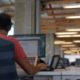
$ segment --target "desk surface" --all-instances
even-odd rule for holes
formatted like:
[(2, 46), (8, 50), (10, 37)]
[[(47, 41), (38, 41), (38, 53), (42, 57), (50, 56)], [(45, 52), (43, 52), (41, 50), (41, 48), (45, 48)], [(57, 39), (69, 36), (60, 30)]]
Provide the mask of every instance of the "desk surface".
[(40, 76), (44, 75), (42, 76), (49, 76), (54, 75), (58, 76), (56, 75), (61, 75), (61, 72), (55, 71), (42, 71), (35, 74), (38, 75), (42, 75)]
[[(37, 75), (42, 76), (48, 76), (57, 75), (61, 75), (61, 71), (41, 71), (35, 74), (37, 77)], [(21, 69), (17, 69), (17, 72), (19, 76), (26, 76), (27, 74)]]
[(66, 68), (63, 72), (62, 70), (62, 75), (80, 75), (80, 67), (70, 67)]
[[(53, 71), (42, 71), (35, 74), (37, 76), (51, 76), (54, 75), (52, 76), (57, 75), (55, 76), (60, 75), (67, 75), (65, 76), (70, 75), (80, 75), (80, 67), (67, 67), (69, 68), (61, 69), (57, 69)], [(27, 75), (23, 70), (19, 68), (18, 70), (17, 68), (17, 72), (19, 76), (26, 76)]]

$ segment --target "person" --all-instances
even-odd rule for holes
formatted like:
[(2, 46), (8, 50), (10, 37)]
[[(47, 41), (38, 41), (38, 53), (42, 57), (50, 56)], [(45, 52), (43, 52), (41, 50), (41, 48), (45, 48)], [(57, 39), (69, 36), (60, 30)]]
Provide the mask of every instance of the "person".
[(26, 54), (25, 56), (25, 53), (19, 42), (13, 37), (7, 36), (8, 32), (11, 28), (12, 24), (11, 20), (11, 16), (9, 14), (5, 13), (0, 13), (0, 39), (2, 39), (10, 41), (14, 44), (15, 50), (15, 54), (14, 52), (16, 64), (17, 62), (25, 72), (29, 74), (34, 74), (39, 71), (47, 68), (47, 64), (43, 64), (43, 63), (38, 64), (35, 66), (29, 62), (29, 60), (27, 56)]

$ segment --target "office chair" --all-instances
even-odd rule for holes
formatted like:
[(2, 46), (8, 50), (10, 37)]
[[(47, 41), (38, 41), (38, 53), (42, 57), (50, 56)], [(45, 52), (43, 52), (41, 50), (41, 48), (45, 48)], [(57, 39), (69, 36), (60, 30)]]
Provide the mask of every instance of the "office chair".
[(59, 65), (58, 63), (58, 68), (65, 68), (71, 65), (70, 64), (70, 63), (68, 59), (66, 58), (60, 58)]
[(66, 67), (70, 66), (70, 63), (68, 59), (67, 58), (63, 58), (63, 63), (65, 68)]
[(75, 62), (75, 66), (80, 67), (80, 58), (77, 58)]
[(13, 43), (7, 40), (0, 39), (0, 80), (18, 80), (18, 76), (17, 75), (15, 63), (14, 56), (14, 47)]

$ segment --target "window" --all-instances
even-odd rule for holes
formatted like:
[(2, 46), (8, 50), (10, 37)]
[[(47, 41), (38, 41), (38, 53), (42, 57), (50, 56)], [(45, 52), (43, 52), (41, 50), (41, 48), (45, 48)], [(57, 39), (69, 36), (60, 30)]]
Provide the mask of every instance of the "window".
[(14, 35), (14, 26), (13, 24), (11, 29), (8, 33), (8, 35)]

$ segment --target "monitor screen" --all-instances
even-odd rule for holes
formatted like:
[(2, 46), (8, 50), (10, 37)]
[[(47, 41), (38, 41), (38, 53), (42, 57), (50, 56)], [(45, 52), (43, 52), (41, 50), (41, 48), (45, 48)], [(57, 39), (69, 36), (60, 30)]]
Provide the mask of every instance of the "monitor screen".
[(14, 35), (14, 36), (20, 43), (28, 57), (37, 57), (35, 56), (41, 57), (45, 57), (45, 45), (46, 43), (45, 38), (45, 34), (24, 34), (22, 35)]
[(39, 48), (38, 50), (39, 42), (38, 40), (23, 40), (25, 41), (21, 40), (19, 41), (25, 52), (26, 52), (27, 56), (32, 57), (38, 56), (38, 52)]
[(50, 67), (54, 69), (56, 69), (59, 63), (60, 57), (59, 55), (53, 55), (51, 60)]

